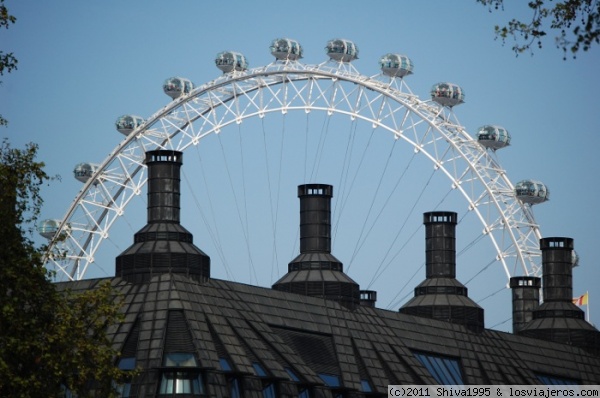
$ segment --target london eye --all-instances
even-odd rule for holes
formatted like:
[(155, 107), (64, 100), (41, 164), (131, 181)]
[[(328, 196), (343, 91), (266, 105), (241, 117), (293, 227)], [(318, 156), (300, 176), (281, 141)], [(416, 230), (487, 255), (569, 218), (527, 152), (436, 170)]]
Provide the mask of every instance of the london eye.
[[(306, 182), (326, 182), (335, 185), (334, 250), (347, 266), (367, 263), (371, 275), (370, 286), (398, 264), (414, 233), (407, 219), (420, 216), (421, 202), (427, 211), (437, 206), (457, 206), (463, 222), (477, 224), (463, 250), (483, 240), (492, 255), (481, 263), (481, 268), (495, 267), (506, 276), (497, 286), (506, 286), (511, 275), (541, 276), (539, 241), (541, 234), (531, 207), (548, 199), (548, 190), (541, 182), (525, 180), (513, 185), (496, 155), (510, 144), (510, 135), (505, 128), (488, 123), (472, 134), (459, 122), (454, 109), (466, 101), (465, 92), (456, 83), (438, 82), (422, 99), (409, 88), (408, 81), (416, 71), (410, 57), (397, 53), (386, 53), (378, 59), (380, 68), (373, 76), (360, 73), (351, 62), (359, 56), (359, 47), (349, 39), (331, 39), (325, 47), (326, 59), (320, 64), (302, 63), (303, 47), (295, 40), (280, 37), (271, 43), (272, 64), (251, 68), (248, 59), (237, 51), (223, 51), (215, 56), (215, 64), (223, 74), (196, 87), (188, 78), (174, 77), (166, 79), (162, 88), (172, 101), (147, 118), (128, 114), (118, 117), (115, 128), (125, 136), (102, 161), (76, 164), (74, 175), (84, 184), (61, 219), (45, 220), (38, 229), (50, 241), (46, 262), (56, 270), (56, 280), (83, 280), (97, 264), (97, 256), (133, 203), (142, 201), (147, 178), (144, 160), (146, 151), (161, 149), (184, 151), (186, 164), (185, 184), (199, 189), (189, 197), (201, 211), (197, 221), (214, 247), (213, 256), (231, 274), (237, 260), (226, 259), (230, 251), (240, 254), (248, 263), (248, 278), (259, 280), (256, 269), (282, 268), (292, 257), (282, 239), (294, 250), (296, 223), (286, 232), (284, 196), (294, 197), (293, 186)], [(230, 202), (228, 214), (214, 213), (213, 208), (222, 199)], [(360, 257), (371, 246), (380, 256)], [(419, 175), (420, 184), (410, 179), (411, 172)], [(261, 235), (262, 245), (255, 249)]]

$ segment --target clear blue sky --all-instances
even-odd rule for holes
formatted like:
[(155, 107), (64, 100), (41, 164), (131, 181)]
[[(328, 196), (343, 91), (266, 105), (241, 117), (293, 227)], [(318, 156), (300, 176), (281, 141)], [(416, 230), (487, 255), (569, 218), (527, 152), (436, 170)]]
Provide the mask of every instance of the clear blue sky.
[[(48, 173), (62, 175), (62, 179), (44, 190), (45, 204), (41, 218), (61, 218), (82, 185), (71, 176), (74, 165), (83, 161), (101, 163), (123, 138), (113, 127), (116, 117), (130, 112), (147, 118), (170, 101), (162, 92), (162, 82), (169, 76), (184, 76), (198, 85), (220, 76), (213, 59), (221, 50), (235, 50), (246, 54), (252, 68), (272, 62), (268, 47), (272, 39), (286, 36), (300, 41), (305, 51), (304, 63), (315, 64), (327, 60), (323, 49), (327, 40), (340, 37), (352, 40), (360, 47), (360, 59), (353, 63), (360, 72), (370, 76), (378, 73), (378, 58), (389, 51), (408, 55), (415, 64), (415, 73), (406, 80), (413, 92), (426, 100), (431, 85), (442, 80), (460, 84), (466, 93), (466, 103), (455, 109), (457, 117), (470, 133), (483, 124), (499, 124), (510, 130), (513, 144), (498, 155), (513, 183), (528, 178), (542, 181), (551, 189), (551, 201), (533, 209), (544, 236), (566, 236), (574, 238), (581, 265), (574, 270), (574, 296), (589, 291), (592, 322), (600, 317), (600, 266), (597, 253), (600, 216), (597, 204), (600, 166), (596, 157), (600, 142), (600, 112), (596, 109), (600, 83), (597, 72), (600, 61), (600, 47), (565, 62), (549, 36), (542, 50), (516, 57), (509, 47), (494, 39), (493, 27), (515, 17), (528, 18), (525, 2), (508, 2), (504, 10), (491, 13), (473, 0), (449, 1), (239, 1), (217, 2), (185, 1), (58, 1), (6, 0), (6, 4), (18, 23), (0, 32), (3, 51), (14, 52), (19, 61), (19, 69), (4, 77), (0, 92), (0, 108), (11, 124), (0, 131), (16, 147), (31, 141), (40, 144), (40, 159), (46, 162)], [(412, 288), (424, 278), (424, 271), (417, 268), (424, 261), (422, 228), (411, 245), (417, 247), (415, 257), (406, 256), (406, 266), (392, 264), (371, 287), (379, 292), (379, 307), (397, 309), (397, 299), (411, 295)], [(486, 326), (510, 331), (510, 299), (508, 289), (486, 298), (507, 282), (500, 270), (487, 270), (468, 284), (470, 296), (486, 309)], [(98, 256), (98, 267), (88, 273), (90, 277), (114, 275), (114, 256), (132, 243), (132, 234), (145, 224), (144, 201), (130, 206), (122, 232), (116, 231)], [(257, 259), (251, 272), (242, 257), (229, 262), (230, 271), (241, 282), (269, 286), (283, 273), (295, 253), (281, 249), (276, 267)], [(195, 242), (213, 258), (213, 276), (227, 279), (217, 254), (211, 248), (194, 210), (185, 207), (183, 224), (195, 234)], [(477, 273), (477, 265), (460, 267), (462, 263), (488, 263), (487, 258), (470, 255), (458, 258), (459, 279), (465, 282)], [(374, 264), (353, 264), (348, 273), (364, 288), (373, 276)], [(293, 223), (297, 222), (296, 192), (281, 191), (281, 208), (291, 209)], [(421, 190), (432, 169), (428, 164), (404, 190)], [(479, 228), (463, 232), (459, 224), (459, 247), (467, 245)], [(243, 243), (231, 242), (232, 251), (246, 253)], [(337, 253), (334, 244), (334, 254), (348, 265), (347, 252)], [(443, 210), (465, 211), (465, 203)], [(429, 190), (425, 195), (442, 196), (445, 191)], [(420, 221), (418, 216), (409, 228), (418, 229)], [(197, 207), (192, 199), (186, 199), (186, 206)], [(217, 216), (230, 210), (215, 208)], [(417, 269), (417, 275), (400, 291)]]

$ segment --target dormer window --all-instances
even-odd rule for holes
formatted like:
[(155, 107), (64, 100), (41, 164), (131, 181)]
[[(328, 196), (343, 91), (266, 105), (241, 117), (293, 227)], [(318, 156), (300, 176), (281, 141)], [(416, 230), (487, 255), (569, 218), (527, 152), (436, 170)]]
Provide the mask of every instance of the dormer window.
[[(131, 378), (129, 377), (121, 383), (116, 385), (116, 389), (120, 397), (127, 398), (133, 396), (131, 389), (132, 389)], [(120, 370), (131, 371), (135, 369), (136, 361), (136, 357), (123, 357), (119, 359), (117, 366)]]
[(231, 398), (241, 398), (241, 388), (240, 381), (233, 372), (235, 372), (230, 362), (227, 358), (222, 357), (218, 359), (222, 371), (226, 373), (227, 377), (228, 390), (229, 390)]
[(536, 376), (540, 382), (548, 386), (555, 385), (580, 385), (579, 381), (571, 378), (559, 376), (544, 374), (536, 374)]
[(269, 375), (262, 365), (257, 362), (253, 362), (252, 365), (257, 376), (261, 378), (263, 388), (262, 392), (263, 398), (276, 398), (276, 392), (275, 383), (271, 380), (269, 380)]
[(299, 384), (298, 387), (298, 398), (311, 398), (310, 391), (308, 387), (301, 384), (301, 380), (291, 368), (286, 367), (285, 370), (288, 374), (292, 381), (293, 381)]
[(459, 359), (451, 357), (428, 353), (420, 352), (414, 352), (415, 356), (419, 361), (430, 373), (437, 382), (442, 385), (465, 385), (460, 366)]
[(195, 357), (193, 353), (166, 353), (163, 360), (162, 376), (159, 388), (159, 396), (176, 396), (180, 397), (187, 396), (192, 397), (203, 396), (205, 393), (204, 381)]

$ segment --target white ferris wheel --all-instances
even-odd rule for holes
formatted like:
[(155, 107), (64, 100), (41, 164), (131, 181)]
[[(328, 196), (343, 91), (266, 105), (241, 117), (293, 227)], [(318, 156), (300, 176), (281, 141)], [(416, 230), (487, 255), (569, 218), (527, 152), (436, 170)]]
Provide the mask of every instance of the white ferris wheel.
[[(397, 215), (388, 215), (387, 209), (415, 212), (415, 206), (425, 196), (459, 195), (463, 216), (477, 220), (476, 240), (486, 240), (493, 250), (492, 262), (500, 266), (507, 278), (517, 275), (540, 276), (539, 227), (531, 210), (531, 205), (548, 200), (548, 191), (543, 184), (529, 180), (513, 185), (498, 160), (496, 152), (509, 144), (511, 138), (503, 127), (487, 125), (470, 135), (458, 121), (453, 108), (464, 101), (464, 91), (453, 83), (434, 84), (428, 98), (422, 99), (411, 91), (406, 82), (414, 67), (407, 56), (389, 53), (380, 58), (380, 72), (370, 77), (359, 73), (351, 63), (358, 55), (358, 47), (349, 40), (338, 39), (329, 41), (326, 47), (328, 61), (315, 65), (302, 64), (302, 46), (292, 39), (275, 39), (270, 48), (275, 61), (265, 66), (249, 68), (246, 58), (240, 53), (229, 51), (218, 54), (215, 63), (224, 73), (215, 79), (196, 87), (187, 79), (176, 77), (167, 80), (162, 88), (173, 100), (146, 119), (130, 114), (117, 119), (117, 129), (126, 136), (100, 164), (78, 164), (74, 175), (84, 183), (62, 219), (44, 221), (38, 228), (50, 241), (46, 263), (57, 271), (57, 280), (80, 280), (94, 267), (100, 248), (111, 236), (111, 229), (125, 213), (130, 203), (144, 197), (146, 180), (145, 151), (160, 149), (184, 151), (188, 159), (197, 158), (200, 166), (183, 166), (192, 185), (205, 185), (207, 175), (215, 174), (217, 167), (221, 173), (213, 187), (193, 198), (205, 209), (202, 218), (220, 259), (226, 263), (228, 231), (218, 232), (218, 215), (205, 215), (226, 195), (217, 193), (218, 189), (227, 190), (232, 202), (230, 211), (241, 224), (241, 237), (235, 249), (252, 257), (250, 246), (255, 239), (250, 223), (271, 226), (266, 238), (275, 247), (282, 233), (279, 216), (282, 195), (294, 197), (294, 191), (284, 193), (283, 183), (300, 184), (324, 177), (336, 187), (338, 200), (337, 213), (347, 212), (346, 203), (360, 192), (368, 196), (358, 200), (363, 209), (345, 216), (355, 220), (362, 213), (360, 227), (352, 227), (354, 239), (345, 264), (371, 241), (389, 240), (390, 247), (379, 251), (397, 253), (391, 246), (399, 235), (389, 223)], [(426, 159), (426, 176), (442, 176), (444, 191), (426, 192), (428, 182), (418, 189), (413, 182), (402, 189), (404, 175), (413, 158)], [(268, 207), (261, 221), (250, 221), (254, 213), (249, 203), (259, 190), (267, 192), (259, 202)], [(374, 278), (398, 258), (390, 255), (372, 265)], [(368, 169), (369, 156), (381, 165), (378, 173)], [(225, 165), (213, 166), (211, 159), (219, 151)], [(250, 155), (262, 151), (263, 160), (253, 164)], [(371, 236), (377, 224), (382, 224), (382, 238)], [(418, 191), (414, 199), (398, 199), (409, 191)], [(293, 256), (278, 254), (279, 267)], [(197, 221), (181, 220), (188, 227)], [(249, 179), (261, 175), (260, 184)], [(406, 163), (394, 165), (397, 157)], [(404, 228), (404, 222), (393, 223)]]

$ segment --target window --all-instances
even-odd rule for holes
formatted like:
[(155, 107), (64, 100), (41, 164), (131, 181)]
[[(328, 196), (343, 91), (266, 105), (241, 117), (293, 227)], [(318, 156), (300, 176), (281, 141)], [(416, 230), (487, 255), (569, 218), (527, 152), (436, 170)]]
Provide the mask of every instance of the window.
[(131, 383), (127, 382), (127, 383), (120, 384), (115, 387), (116, 391), (117, 392), (119, 397), (124, 398), (128, 398), (132, 396), (131, 393)]
[(275, 385), (274, 383), (270, 383), (264, 387), (263, 390), (263, 398), (276, 398), (276, 394)]
[(300, 380), (293, 370), (289, 368), (285, 368), (285, 370), (293, 381), (296, 382), (300, 382)]
[(219, 360), (220, 366), (223, 371), (229, 374), (227, 378), (228, 387), (230, 392), (230, 398), (241, 398), (241, 390), (239, 380), (235, 375), (231, 374), (233, 372), (233, 368), (231, 364), (227, 358), (221, 357)]
[(537, 377), (540, 382), (546, 385), (579, 385), (579, 382), (577, 380), (564, 377), (549, 375), (540, 374), (536, 374)]
[(361, 379), (361, 386), (362, 392), (364, 392), (368, 393), (373, 392), (370, 382), (367, 380), (363, 379), (362, 381)]
[(230, 394), (231, 398), (241, 398), (241, 390), (239, 384), (239, 380), (236, 378), (230, 378), (228, 381), (230, 392)]
[(458, 359), (454, 358), (419, 352), (415, 352), (414, 355), (429, 372), (438, 383), (442, 385), (463, 385), (464, 383)]
[[(298, 398), (310, 398), (310, 391), (307, 387), (300, 385), (298, 387)], [(299, 378), (291, 368), (285, 368), (285, 370), (293, 381), (300, 384), (301, 380)]]
[(165, 367), (197, 367), (197, 362), (194, 356), (194, 354), (190, 353), (170, 353), (166, 354), (163, 362)]
[(226, 358), (219, 358), (219, 362), (222, 370), (226, 372), (231, 372), (232, 370), (231, 364), (229, 362)]
[(257, 362), (253, 362), (252, 365), (256, 373), (259, 377), (267, 377), (267, 374), (263, 367)]
[(122, 370), (131, 370), (135, 369), (135, 365), (136, 361), (135, 357), (128, 357), (126, 358), (120, 358), (119, 362), (118, 363), (118, 368)]
[(196, 371), (182, 371), (178, 370), (176, 371), (163, 371), (162, 379), (160, 384), (159, 395), (172, 395), (185, 394), (198, 396), (204, 394), (204, 386), (201, 374)]
[(319, 373), (318, 375), (324, 382), (328, 387), (334, 387), (332, 388), (340, 387), (341, 385), (339, 376), (330, 374), (323, 373)]
[[(129, 377), (121, 383), (116, 385), (116, 389), (120, 397), (127, 398), (133, 396), (131, 389), (131, 381)], [(120, 370), (130, 371), (135, 369), (136, 360), (135, 357), (124, 357), (120, 358), (117, 365)]]
[(197, 368), (198, 364), (193, 353), (168, 353), (164, 355), (162, 376), (159, 387), (159, 395), (166, 396), (174, 396), (183, 394), (195, 396), (199, 396), (205, 394), (204, 381), (201, 372)]
[(76, 398), (76, 396), (72, 393), (70, 389), (69, 389), (64, 385), (61, 384), (61, 397), (64, 398)]
[(308, 388), (307, 388), (301, 387), (303, 388), (299, 388), (298, 397), (299, 398), (311, 398), (310, 392)]
[(266, 371), (261, 364), (257, 362), (253, 362), (252, 365), (255, 371), (256, 375), (263, 379), (262, 381), (263, 387), (262, 394), (263, 392), (263, 398), (276, 398), (276, 391), (275, 384), (270, 380), (268, 380), (268, 375)]

